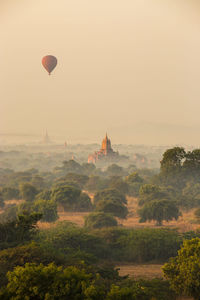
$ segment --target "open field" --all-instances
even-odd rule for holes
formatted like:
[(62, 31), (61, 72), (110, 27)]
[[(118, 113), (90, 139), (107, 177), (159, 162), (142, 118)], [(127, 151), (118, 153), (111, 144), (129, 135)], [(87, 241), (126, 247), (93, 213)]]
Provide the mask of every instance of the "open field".
[[(134, 228), (155, 227), (155, 222), (153, 222), (139, 223), (139, 217), (137, 213), (138, 206), (137, 205), (137, 199), (132, 197), (128, 197), (127, 200), (128, 200), (128, 204), (129, 214), (127, 219), (123, 220), (118, 219), (118, 223), (124, 227), (129, 228)], [(194, 213), (194, 209), (187, 212), (188, 211), (182, 211), (182, 215), (183, 216), (179, 217), (178, 221), (163, 222), (163, 226), (169, 228), (177, 228), (181, 232), (185, 232), (193, 230), (200, 228), (200, 224), (196, 224), (195, 221)], [(75, 223), (80, 226), (84, 226), (84, 217), (88, 215), (90, 213), (84, 212), (64, 212), (60, 210), (59, 209), (58, 215), (59, 213), (59, 221), (64, 221), (64, 220)], [(48, 228), (53, 225), (49, 225), (49, 223), (39, 223), (39, 227)]]
[[(163, 278), (162, 265), (158, 264), (149, 264), (143, 265), (129, 264), (131, 265), (124, 264), (126, 265), (120, 265), (115, 267), (118, 268), (119, 268), (119, 274), (122, 276), (130, 275), (128, 276), (133, 277), (136, 279), (147, 279), (159, 278)], [(180, 297), (176, 299), (179, 300), (193, 300), (193, 298), (184, 297)]]
[(131, 264), (127, 265), (120, 265), (116, 267), (119, 268), (119, 274), (122, 276), (129, 275), (130, 277), (139, 278), (151, 279), (154, 278), (163, 278), (163, 274), (162, 269), (161, 269), (163, 265), (157, 264), (149, 264), (143, 265)]
[[(138, 206), (137, 203), (137, 198), (131, 197), (127, 197), (128, 203), (129, 214), (126, 220), (122, 220), (118, 219), (118, 223), (122, 226), (128, 228), (134, 228), (155, 227), (155, 222), (139, 223), (139, 217), (137, 213)], [(199, 228), (200, 230), (200, 224), (195, 223), (195, 219), (194, 214), (195, 209), (187, 211), (182, 211), (182, 215), (177, 221), (163, 222), (163, 227), (173, 228), (177, 228), (181, 232), (185, 232), (195, 230)], [(62, 209), (58, 208), (59, 221), (67, 221), (72, 222), (80, 226), (84, 226), (84, 217), (90, 213), (84, 212), (64, 212)], [(13, 204), (17, 204), (18, 205), (25, 201), (22, 200), (10, 200), (5, 202), (6, 206)], [(39, 222), (38, 224), (40, 228), (48, 228), (55, 225), (48, 223), (43, 223)], [(88, 193), (92, 200), (94, 195)], [(0, 213), (4, 212), (1, 208)]]

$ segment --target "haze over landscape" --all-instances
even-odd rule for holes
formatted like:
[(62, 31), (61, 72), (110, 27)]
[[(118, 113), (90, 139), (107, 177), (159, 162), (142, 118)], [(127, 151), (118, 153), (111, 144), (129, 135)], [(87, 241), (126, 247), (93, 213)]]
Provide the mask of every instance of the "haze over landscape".
[(0, 300), (78, 300), (200, 300), (200, 117), (200, 0), (0, 0), (0, 109), (1, 113), (0, 122)]
[[(200, 104), (200, 87), (199, 83), (200, 73), (200, 16), (199, 1), (168, 0), (164, 1), (152, 0), (128, 0), (124, 1), (114, 0), (91, 1), (87, 0), (60, 1), (48, 0), (0, 0), (0, 27), (1, 49), (0, 53), (1, 69), (0, 75), (1, 121), (0, 139), (2, 143), (11, 139), (4, 135), (32, 135), (35, 142), (47, 129), (58, 140), (67, 139), (75, 143), (87, 143), (98, 142), (107, 130), (112, 137), (113, 143), (148, 144), (154, 145), (181, 144), (191, 144), (198, 145), (200, 126), (199, 116)], [(41, 58), (49, 53), (58, 57), (58, 65), (50, 78), (41, 65)]]

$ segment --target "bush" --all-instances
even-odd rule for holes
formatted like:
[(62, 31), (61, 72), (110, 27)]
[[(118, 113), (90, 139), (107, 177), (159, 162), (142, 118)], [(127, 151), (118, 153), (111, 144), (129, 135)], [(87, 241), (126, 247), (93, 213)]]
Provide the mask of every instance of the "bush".
[(105, 299), (104, 296), (103, 287), (100, 291), (100, 286), (95, 284), (94, 276), (91, 274), (87, 274), (85, 270), (82, 270), (72, 266), (64, 269), (63, 267), (57, 267), (52, 263), (47, 266), (27, 263), (24, 267), (18, 266), (11, 272), (7, 274), (9, 282), (7, 286), (7, 293), (11, 299), (66, 299), (75, 300), (80, 299), (91, 300), (89, 299), (98, 300)]
[(3, 187), (1, 191), (4, 201), (5, 200), (19, 199), (19, 190), (15, 188), (9, 187)]
[(89, 177), (88, 181), (85, 186), (85, 190), (92, 192), (96, 192), (97, 191), (102, 190), (108, 187), (109, 182), (108, 179), (103, 178), (98, 176), (93, 176)]
[(4, 199), (2, 193), (0, 191), (0, 208), (3, 208), (4, 206)]
[(151, 221), (153, 220), (157, 222), (156, 225), (160, 226), (162, 225), (162, 221), (167, 221), (167, 222), (174, 219), (177, 220), (180, 215), (179, 209), (176, 205), (176, 203), (170, 200), (164, 200), (158, 201), (160, 200), (155, 200), (145, 204), (143, 208), (139, 209), (138, 212), (140, 216), (140, 222), (142, 223), (147, 221)]
[(122, 203), (112, 200), (100, 200), (102, 201), (98, 201), (96, 205), (96, 211), (107, 213), (108, 213), (114, 216), (122, 219), (126, 218), (128, 214), (128, 210), (126, 206)]
[(57, 203), (62, 205), (65, 211), (91, 211), (92, 209), (92, 205), (90, 197), (85, 193), (82, 193), (81, 190), (71, 186), (62, 186), (55, 188), (52, 192), (52, 200), (56, 201)]
[(115, 218), (112, 215), (100, 212), (94, 212), (85, 217), (85, 227), (92, 229), (107, 227), (112, 227), (117, 226), (117, 222)]
[(34, 200), (36, 195), (38, 192), (37, 190), (32, 184), (28, 183), (22, 183), (20, 186), (20, 194), (22, 198), (23, 199), (27, 201), (31, 201), (30, 202)]
[(118, 189), (113, 189), (109, 188), (111, 189), (104, 189), (103, 191), (97, 192), (94, 196), (94, 202), (95, 206), (99, 201), (105, 200), (105, 201), (109, 200), (110, 201), (112, 200), (118, 203), (127, 204), (127, 201), (125, 195), (117, 190)]
[(132, 183), (128, 185), (128, 195), (130, 196), (137, 197), (139, 196), (139, 192), (142, 184), (138, 182), (134, 182), (136, 183)]
[(58, 265), (65, 264), (65, 259), (63, 259), (63, 256), (59, 255), (57, 250), (50, 249), (44, 249), (34, 242), (32, 242), (25, 245), (14, 247), (16, 248), (10, 248), (0, 251), (0, 281), (1, 285), (7, 283), (7, 280), (6, 275), (8, 271), (13, 271), (14, 267), (19, 266), (24, 266), (27, 262), (32, 263), (42, 263), (46, 265), (53, 261)]
[(126, 178), (126, 182), (129, 184), (139, 183), (143, 183), (144, 180), (141, 178), (137, 172), (134, 172), (132, 173), (128, 176)]
[(63, 207), (65, 211), (76, 211), (77, 205), (77, 204), (79, 201), (81, 193), (81, 190), (70, 186), (64, 186), (56, 188), (52, 191), (52, 200), (53, 200), (59, 204), (61, 204)]
[(123, 180), (121, 177), (117, 176), (114, 176), (110, 178), (109, 183), (109, 189), (113, 189), (118, 190), (121, 194), (125, 194), (124, 195), (128, 193), (128, 184), (124, 181)]
[(170, 196), (167, 190), (156, 185), (150, 184), (145, 184), (143, 185), (142, 185), (139, 191), (139, 199), (138, 204), (141, 206), (153, 200), (169, 199), (170, 197)]
[(38, 200), (42, 199), (45, 200), (51, 200), (51, 193), (53, 193), (49, 190), (46, 189), (42, 191), (36, 195), (35, 199)]
[(36, 212), (42, 214), (41, 222), (55, 222), (58, 218), (57, 209), (57, 205), (54, 201), (50, 200), (38, 200), (34, 202), (33, 209)]
[(93, 208), (93, 207), (90, 197), (89, 198), (88, 194), (82, 192), (80, 196), (79, 200), (76, 207), (76, 211), (85, 212), (91, 211)]
[(199, 207), (196, 211), (195, 209), (195, 213), (194, 213), (196, 218), (199, 223), (200, 221), (200, 209)]
[(17, 213), (18, 209), (16, 205), (12, 205), (8, 207), (4, 210), (4, 212), (0, 214), (0, 223), (4, 223), (16, 220), (17, 216)]

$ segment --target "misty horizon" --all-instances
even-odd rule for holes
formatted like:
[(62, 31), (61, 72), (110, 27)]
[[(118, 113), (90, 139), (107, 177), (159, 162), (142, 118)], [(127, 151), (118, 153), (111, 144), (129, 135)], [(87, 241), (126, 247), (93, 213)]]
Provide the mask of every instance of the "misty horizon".
[[(0, 4), (0, 34), (2, 43), (0, 80), (2, 84), (0, 89), (1, 105), (1, 141), (3, 134), (21, 134), (42, 136), (47, 127), (50, 136), (59, 136), (67, 140), (85, 143), (99, 142), (107, 130), (114, 143), (158, 145), (185, 144), (198, 146), (200, 128), (199, 111), (200, 87), (199, 83), (200, 73), (200, 13), (198, 1), (193, 0), (189, 1), (171, 0), (161, 3), (155, 0), (145, 1), (127, 1), (125, 6), (122, 1), (71, 1), (60, 1), (59, 5), (53, 0), (44, 1), (2, 0)], [(54, 54), (58, 60), (58, 65), (49, 78), (41, 63), (43, 55)]]

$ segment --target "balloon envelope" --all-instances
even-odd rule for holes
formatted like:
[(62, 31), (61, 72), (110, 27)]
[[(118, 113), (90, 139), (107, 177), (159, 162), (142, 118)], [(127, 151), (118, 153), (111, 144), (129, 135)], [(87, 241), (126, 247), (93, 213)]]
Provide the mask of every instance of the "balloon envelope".
[(49, 74), (50, 75), (52, 71), (53, 71), (57, 64), (57, 58), (51, 55), (46, 55), (48, 56), (43, 57), (42, 62), (43, 67), (46, 69)]

